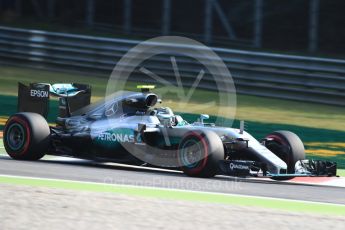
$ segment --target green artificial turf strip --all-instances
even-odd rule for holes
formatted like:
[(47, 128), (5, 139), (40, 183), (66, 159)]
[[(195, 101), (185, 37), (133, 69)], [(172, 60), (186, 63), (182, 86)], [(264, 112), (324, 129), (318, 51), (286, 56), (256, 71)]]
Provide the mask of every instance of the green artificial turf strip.
[(154, 188), (109, 184), (101, 184), (82, 182), (60, 180), (38, 179), (19, 177), (0, 176), (0, 183), (15, 185), (21, 185), (65, 189), (79, 191), (102, 192), (128, 195), (132, 196), (153, 198), (195, 202), (202, 202), (229, 205), (236, 205), (265, 208), (302, 213), (309, 213), (345, 216), (345, 205), (338, 205), (308, 202), (288, 200), (278, 199), (273, 199), (235, 195), (197, 192), (193, 191), (187, 191), (167, 189)]

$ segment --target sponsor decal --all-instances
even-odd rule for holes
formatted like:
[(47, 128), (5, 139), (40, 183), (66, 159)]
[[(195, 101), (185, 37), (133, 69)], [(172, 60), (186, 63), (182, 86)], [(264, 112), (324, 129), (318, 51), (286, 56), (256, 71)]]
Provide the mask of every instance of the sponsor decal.
[(49, 97), (49, 92), (47, 91), (39, 90), (31, 89), (30, 92), (30, 96), (32, 97), (47, 98)]
[(237, 169), (240, 170), (249, 170), (249, 166), (247, 165), (240, 164), (230, 163), (230, 168), (232, 171)]
[(97, 140), (101, 141), (114, 142), (118, 142), (122, 143), (129, 142), (131, 143), (134, 142), (134, 136), (133, 134), (129, 134), (124, 132), (116, 132), (108, 133), (110, 132), (106, 132), (98, 135)]

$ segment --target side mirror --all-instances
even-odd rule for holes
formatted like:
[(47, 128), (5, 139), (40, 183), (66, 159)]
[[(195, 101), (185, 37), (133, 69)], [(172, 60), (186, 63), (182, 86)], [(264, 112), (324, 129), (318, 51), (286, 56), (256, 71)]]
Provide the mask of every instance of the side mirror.
[(204, 122), (204, 120), (209, 119), (209, 115), (207, 114), (201, 114), (200, 117), (200, 121), (202, 125)]

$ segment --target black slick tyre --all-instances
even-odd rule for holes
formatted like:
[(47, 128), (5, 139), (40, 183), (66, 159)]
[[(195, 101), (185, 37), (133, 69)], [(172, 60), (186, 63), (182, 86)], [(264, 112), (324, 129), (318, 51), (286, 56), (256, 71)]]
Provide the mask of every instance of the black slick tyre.
[(284, 161), (287, 165), (287, 173), (295, 173), (295, 164), (298, 160), (302, 160), (306, 158), (305, 155), (305, 149), (303, 143), (299, 137), (295, 133), (288, 131), (276, 131), (272, 133), (265, 137), (272, 140), (267, 142), (266, 147)]
[(182, 170), (186, 175), (194, 177), (212, 177), (216, 175), (219, 171), (219, 161), (224, 160), (224, 150), (222, 142), (218, 135), (211, 131), (190, 131), (183, 136), (179, 145), (178, 152), (178, 160)]
[(27, 112), (18, 113), (11, 116), (6, 123), (4, 130), (3, 140), (6, 151), (11, 158), (19, 160), (37, 160), (43, 157), (47, 151), (50, 143), (49, 139), (50, 135), (50, 129), (47, 122), (40, 114)]

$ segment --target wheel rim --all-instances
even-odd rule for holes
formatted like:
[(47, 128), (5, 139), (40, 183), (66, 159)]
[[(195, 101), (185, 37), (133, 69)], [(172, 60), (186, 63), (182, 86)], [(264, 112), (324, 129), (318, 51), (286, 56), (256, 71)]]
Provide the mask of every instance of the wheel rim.
[(188, 168), (194, 168), (198, 166), (200, 162), (203, 158), (204, 157), (202, 145), (200, 141), (195, 139), (189, 139), (191, 140), (187, 140), (182, 146), (182, 150), (180, 154), (180, 158), (182, 162), (183, 166), (187, 167)]
[(9, 126), (6, 137), (8, 146), (14, 151), (16, 151), (20, 149), (24, 146), (25, 142), (25, 138), (26, 138), (24, 129), (20, 124), (16, 123), (13, 124)]

